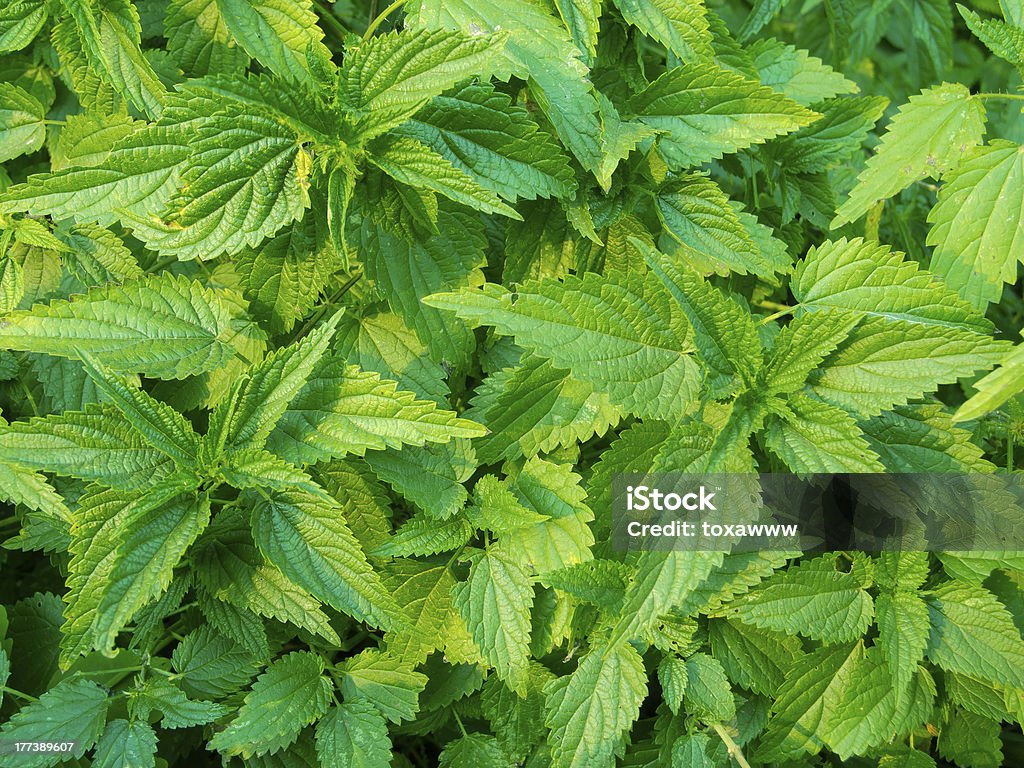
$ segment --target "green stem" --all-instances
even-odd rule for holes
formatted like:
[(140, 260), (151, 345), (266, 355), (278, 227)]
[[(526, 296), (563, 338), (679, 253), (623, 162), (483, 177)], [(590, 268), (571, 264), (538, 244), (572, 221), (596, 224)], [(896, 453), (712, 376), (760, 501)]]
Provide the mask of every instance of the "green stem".
[(722, 725), (718, 723), (713, 723), (712, 726), (725, 745), (729, 755), (741, 768), (752, 768), (746, 760), (740, 748), (726, 731)]
[(975, 97), (981, 99), (1001, 99), (1020, 100), (1024, 100), (1024, 94), (1014, 94), (992, 93), (979, 93), (974, 95)]
[(9, 695), (31, 702), (37, 702), (38, 698), (9, 687), (7, 686), (0, 686), (0, 690)]
[(26, 398), (32, 410), (33, 415), (37, 417), (40, 416), (39, 410), (35, 399), (25, 382), (24, 378), (20, 377), (18, 379), (18, 383)]
[(339, 300), (363, 276), (362, 272), (357, 272), (347, 281), (325, 302), (321, 305), (319, 309), (300, 329), (294, 336), (292, 340), (294, 342), (302, 338), (314, 328), (326, 314), (333, 304)]
[(349, 32), (335, 15), (333, 9), (329, 3), (322, 0), (315, 0), (315, 6), (321, 21), (326, 23), (333, 33), (338, 37), (339, 41), (344, 41), (345, 37)]
[(1015, 465), (1015, 459), (1014, 455), (1015, 441), (1012, 434), (1008, 434), (1007, 439), (1007, 447), (1006, 451), (1007, 455), (1007, 471), (1013, 472)]
[(464, 737), (468, 737), (468, 734), (465, 728), (457, 711), (453, 708), (452, 713), (463, 736)]
[(793, 312), (798, 307), (786, 307), (761, 319), (760, 325), (765, 325), (774, 320)]
[(395, 0), (370, 22), (363, 36), (362, 40), (368, 40), (383, 22), (391, 13), (405, 4), (406, 0)]

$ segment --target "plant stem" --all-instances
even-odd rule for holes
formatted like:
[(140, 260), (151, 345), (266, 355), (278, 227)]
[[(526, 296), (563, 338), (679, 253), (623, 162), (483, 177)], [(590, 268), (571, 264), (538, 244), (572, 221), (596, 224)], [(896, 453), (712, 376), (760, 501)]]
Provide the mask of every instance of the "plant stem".
[(391, 13), (405, 4), (406, 0), (395, 0), (370, 22), (363, 36), (363, 40), (368, 40), (380, 25), (388, 16)]
[(1020, 100), (1024, 100), (1024, 94), (1014, 94), (992, 93), (979, 93), (974, 95), (975, 97), (981, 99), (1001, 99)]
[(786, 307), (761, 319), (760, 325), (765, 325), (772, 321), (795, 311), (796, 307)]
[(0, 686), (0, 691), (10, 695), (27, 701), (34, 702), (38, 701), (38, 698), (9, 687), (7, 686)]
[(315, 0), (315, 6), (319, 17), (331, 30), (338, 38), (339, 42), (343, 42), (346, 36), (349, 32), (335, 15), (330, 3), (323, 0)]
[(712, 726), (725, 745), (729, 755), (741, 768), (752, 768), (746, 760), (740, 747), (733, 740), (720, 723), (713, 723)]
[(1015, 441), (1012, 434), (1008, 434), (1007, 439), (1007, 447), (1006, 451), (1007, 455), (1007, 471), (1013, 471), (1015, 466), (1015, 459), (1014, 455)]
[(357, 272), (347, 281), (325, 302), (321, 305), (319, 310), (302, 326), (292, 339), (293, 343), (304, 336), (311, 331), (320, 320), (324, 317), (331, 306), (336, 302), (363, 276), (363, 272)]
[(464, 737), (468, 737), (468, 734), (456, 710), (452, 708), (452, 713), (463, 736)]

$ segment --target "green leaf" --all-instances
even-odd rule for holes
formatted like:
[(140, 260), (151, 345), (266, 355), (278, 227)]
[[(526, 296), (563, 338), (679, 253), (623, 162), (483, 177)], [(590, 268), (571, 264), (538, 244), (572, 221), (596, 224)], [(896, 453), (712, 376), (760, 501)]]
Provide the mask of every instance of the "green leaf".
[(658, 666), (657, 675), (662, 689), (664, 701), (672, 713), (678, 715), (688, 681), (687, 663), (674, 655), (666, 655)]
[(496, 551), (491, 550), (472, 554), (469, 578), (454, 591), (454, 605), (461, 615), (477, 646), (496, 670), (496, 674), (513, 690), (524, 696), (526, 692), (530, 651), (531, 618), (530, 613), (534, 598), (533, 588), (526, 570), (516, 561)]
[(472, 733), (453, 740), (446, 745), (439, 758), (439, 768), (502, 768), (510, 764), (497, 739), (493, 736), (480, 733)]
[(1024, 31), (1018, 26), (995, 19), (983, 19), (975, 12), (957, 2), (957, 9), (971, 31), (993, 53), (1020, 68), (1024, 66)]
[(109, 230), (94, 224), (80, 224), (69, 227), (58, 228), (56, 234), (66, 245), (67, 252), (64, 256), (65, 264), (81, 282), (87, 285), (100, 285), (107, 282), (122, 282), (143, 277), (143, 272), (136, 261), (135, 256), (119, 237)]
[(167, 90), (140, 49), (141, 33), (138, 11), (129, 0), (102, 0), (96, 3), (85, 0), (66, 0), (65, 8), (75, 26), (90, 68), (102, 82), (115, 89), (140, 111), (152, 117), (159, 117), (167, 98)]
[(760, 365), (761, 347), (756, 328), (745, 308), (703, 279), (691, 269), (677, 267), (670, 258), (637, 242), (637, 246), (649, 266), (664, 284), (673, 298), (687, 316), (694, 333), (694, 344), (708, 372), (708, 384), (709, 396), (717, 398), (735, 391), (740, 385), (749, 388), (757, 375)]
[(640, 706), (647, 694), (647, 680), (641, 657), (633, 646), (625, 643), (606, 648), (597, 647), (591, 650), (572, 674), (553, 681), (545, 687), (547, 715), (546, 724), (549, 729), (548, 743), (554, 768), (600, 768), (613, 766), (614, 753), (622, 737), (639, 715)]
[(711, 746), (711, 739), (706, 733), (695, 733), (680, 737), (673, 743), (671, 752), (672, 768), (715, 768), (716, 764), (712, 760), (708, 753)]
[(411, 559), (391, 561), (382, 571), (382, 579), (402, 609), (408, 624), (407, 630), (394, 633), (388, 639), (387, 649), (397, 657), (406, 659), (413, 663), (422, 663), (432, 651), (443, 649), (447, 638), (447, 628), (454, 609), (451, 597), (452, 589), (456, 582), (448, 567)]
[(157, 745), (157, 737), (151, 725), (140, 720), (132, 720), (116, 719), (107, 724), (97, 745), (92, 764), (98, 768), (154, 768)]
[(462, 516), (440, 521), (431, 516), (420, 513), (412, 516), (400, 526), (392, 537), (372, 551), (372, 555), (403, 557), (414, 555), (425, 556), (458, 549), (465, 545), (472, 538), (474, 531), (472, 524)]
[(460, 510), (468, 495), (464, 484), (472, 475), (478, 465), (470, 441), (464, 438), (458, 438), (446, 444), (426, 446), (422, 448), (408, 447), (398, 450), (393, 449), (368, 453), (366, 459), (373, 472), (397, 492), (436, 520), (444, 520), (453, 516)]
[[(888, 104), (888, 99), (881, 96), (867, 96), (834, 99), (818, 106), (823, 117), (797, 131), (772, 142), (766, 149), (768, 153), (780, 157), (787, 171), (804, 173), (824, 171), (842, 164), (859, 151), (869, 133), (880, 118)], [(831, 203), (827, 213), (831, 213), (833, 204)]]
[(1000, 367), (974, 383), (976, 393), (961, 405), (954, 416), (954, 421), (961, 422), (979, 418), (994, 410), (1024, 389), (1024, 345), (1018, 345), (1010, 350), (1000, 361)]
[(852, 416), (842, 409), (828, 404), (815, 397), (799, 392), (793, 392), (787, 400), (788, 411), (784, 415), (769, 422), (764, 434), (765, 445), (785, 462), (790, 469), (798, 474), (859, 472), (863, 473), (882, 472), (884, 468), (876, 454), (872, 451)]
[(703, 3), (695, 2), (676, 3), (669, 0), (613, 0), (626, 22), (635, 26), (646, 35), (661, 43), (683, 62), (694, 63), (712, 56), (711, 37)]
[(41, 148), (45, 139), (45, 128), (44, 121), (46, 110), (35, 97), (13, 83), (3, 82), (0, 86), (0, 162), (4, 162), (28, 153), (34, 152)]
[(176, 674), (175, 680), (186, 693), (194, 697), (210, 699), (223, 697), (245, 686), (256, 672), (256, 659), (244, 646), (221, 634), (208, 625), (203, 625), (186, 635), (176, 646), (170, 659)]
[(346, 524), (339, 505), (331, 505), (324, 498), (296, 490), (262, 495), (252, 499), (252, 522), (254, 539), (265, 556), (291, 580), (331, 606), (373, 626), (389, 628), (399, 614), (398, 607), (366, 560), (362, 550)]
[(934, 247), (930, 266), (933, 272), (944, 279), (945, 283), (982, 311), (1001, 296), (1003, 284), (1015, 282), (1024, 241), (1024, 147), (1009, 142), (996, 140), (967, 154), (959, 166), (946, 177), (936, 204), (928, 214), (928, 220), (932, 225), (925, 242)]
[(417, 28), (458, 30), (471, 35), (492, 32), (508, 32), (508, 37), (496, 66), (502, 74), (528, 79), (536, 86), (535, 98), (564, 144), (588, 171), (596, 171), (602, 159), (601, 128), (597, 115), (598, 103), (594, 90), (587, 77), (588, 70), (580, 59), (581, 52), (573, 43), (564, 26), (550, 14), (546, 6), (535, 0), (526, 0), (512, 4), (494, 0), (419, 0), (409, 12), (409, 22)]
[(378, 710), (369, 702), (357, 700), (336, 705), (321, 719), (316, 728), (316, 740), (317, 754), (322, 765), (336, 766), (340, 768), (379, 768), (390, 764), (392, 747), (385, 720)]
[[(758, 629), (727, 620), (713, 620), (709, 625), (710, 644), (713, 659), (720, 663), (726, 674), (733, 682), (756, 693), (775, 698), (791, 666), (803, 656), (799, 640), (795, 637)], [(728, 706), (722, 697), (722, 707)]]
[(921, 178), (935, 177), (957, 166), (965, 153), (981, 141), (986, 115), (982, 102), (972, 96), (964, 85), (944, 83), (911, 97), (893, 118), (876, 152), (868, 161), (848, 199), (839, 208), (831, 226), (835, 227), (857, 220), (878, 202), (889, 198)]
[(890, 472), (991, 472), (994, 466), (983, 457), (983, 450), (973, 443), (969, 432), (954, 426), (953, 419), (939, 404), (902, 406), (861, 423), (861, 427), (870, 446), (880, 457)]
[(684, 691), (684, 700), (687, 712), (706, 722), (718, 722), (731, 720), (736, 714), (731, 688), (721, 663), (707, 654), (698, 653), (685, 660), (687, 679)]
[(474, 34), (439, 29), (432, 31), (397, 31), (373, 37), (347, 50), (339, 82), (339, 97), (342, 103), (355, 113), (352, 117), (356, 130), (364, 139), (379, 135), (409, 119), (431, 99), (459, 83), (489, 69), (502, 50), (508, 34), (498, 33), (492, 35)]
[(925, 648), (929, 638), (929, 618), (927, 604), (914, 592), (901, 591), (880, 594), (876, 603), (877, 622), (879, 633), (878, 643), (891, 672), (894, 686), (898, 689), (903, 689), (917, 672), (918, 665), (924, 658)]
[(426, 300), (429, 305), (454, 311), (465, 320), (494, 326), (499, 333), (514, 336), (517, 343), (534, 351), (608, 395), (611, 401), (639, 415), (661, 418), (682, 409), (695, 396), (698, 373), (686, 339), (687, 324), (682, 312), (668, 302), (663, 287), (653, 279), (619, 274), (606, 278), (588, 272), (581, 278), (525, 283), (515, 294), (496, 284), (486, 284), (483, 289), (435, 295)]
[(835, 556), (825, 556), (806, 561), (774, 576), (755, 589), (737, 598), (722, 608), (719, 613), (731, 619), (774, 631), (797, 634), (835, 644), (856, 639), (867, 630), (873, 615), (873, 600), (864, 589), (855, 573), (835, 570)]
[(327, 712), (330, 704), (332, 685), (323, 675), (323, 659), (311, 653), (301, 651), (288, 654), (276, 660), (256, 680), (238, 711), (238, 715), (225, 730), (216, 733), (209, 743), (210, 747), (226, 755), (238, 755), (246, 759), (260, 755), (275, 753), (293, 743), (301, 729)]
[(326, 357), (316, 366), (306, 382), (291, 401), (271, 433), (268, 442), (268, 448), (296, 464), (309, 463), (351, 453), (363, 455), (367, 449), (397, 448), (404, 444), (423, 445), (429, 442), (444, 443), (456, 437), (482, 436), (484, 429), (475, 423), (458, 417), (454, 412), (439, 409), (435, 402), (418, 400), (413, 393), (398, 390), (395, 382), (383, 380), (375, 373), (362, 371), (333, 357)]
[(0, 12), (0, 53), (7, 53), (20, 50), (28, 46), (40, 31), (47, 19), (47, 12), (43, 0), (12, 0)]
[(856, 84), (805, 51), (772, 39), (757, 41), (747, 50), (759, 75), (762, 84), (780, 92), (797, 103), (809, 107), (843, 94), (857, 93)]
[(397, 723), (414, 718), (419, 708), (418, 699), (428, 680), (423, 673), (415, 671), (411, 662), (386, 653), (370, 649), (350, 658), (344, 663), (344, 673), (341, 679), (341, 690), (347, 700), (369, 702), (389, 721)]
[(227, 362), (236, 353), (230, 342), (236, 331), (231, 327), (229, 309), (218, 294), (197, 282), (165, 274), (96, 288), (70, 301), (56, 300), (47, 305), (38, 305), (31, 310), (12, 312), (0, 319), (0, 347), (77, 358), (81, 351), (92, 355), (102, 364), (120, 372), (136, 372), (156, 378), (173, 379), (211, 371)]
[(323, 34), (318, 25), (310, 0), (214, 0), (217, 9), (232, 38), (251, 56), (275, 74), (285, 79), (300, 82), (310, 78), (306, 55), (308, 50), (327, 55), (327, 50), (322, 42)]
[(175, 729), (207, 724), (227, 714), (230, 710), (226, 706), (207, 701), (197, 701), (189, 699), (180, 688), (168, 679), (156, 677), (146, 680), (139, 688), (129, 693), (129, 712), (133, 716), (147, 721), (153, 709), (160, 711), (160, 723), (164, 728)]
[(940, 756), (959, 765), (964, 765), (973, 768), (997, 768), (1005, 764), (1002, 750), (1001, 727), (999, 723), (968, 712), (954, 710), (942, 731), (937, 745)]
[(889, 246), (858, 238), (828, 241), (810, 250), (802, 262), (798, 264), (791, 286), (794, 295), (806, 310), (828, 307), (850, 310), (865, 316), (967, 329), (982, 333), (990, 333), (991, 325), (978, 311), (932, 275), (898, 252), (891, 251)]
[(779, 332), (765, 364), (762, 379), (769, 394), (791, 393), (802, 389), (808, 377), (846, 338), (859, 321), (857, 313), (830, 309), (822, 309), (817, 311), (800, 314)]
[(261, 448), (294, 399), (306, 384), (311, 374), (326, 351), (341, 315), (339, 311), (314, 330), (304, 339), (290, 346), (282, 347), (249, 369), (236, 384), (229, 396), (222, 401), (211, 415), (206, 438), (207, 448), (212, 456), (255, 448)]
[(167, 51), (178, 65), (189, 75), (199, 77), (213, 73), (235, 72), (243, 69), (249, 64), (249, 57), (241, 47), (234, 44), (234, 40), (229, 32), (224, 15), (216, 0), (170, 0), (163, 21), (163, 30), (167, 43)]
[(38, 701), (27, 704), (0, 728), (0, 733), (8, 741), (52, 741), (58, 732), (62, 740), (74, 742), (71, 752), (44, 751), (27, 753), (17, 759), (17, 763), (32, 768), (44, 768), (55, 765), (67, 757), (80, 758), (97, 742), (103, 729), (109, 701), (107, 692), (95, 682), (82, 678), (70, 678), (61, 681), (41, 696)]
[(97, 387), (135, 429), (145, 442), (168, 456), (180, 467), (190, 469), (197, 468), (199, 452), (199, 439), (188, 420), (168, 405), (152, 397), (142, 390), (129, 384), (100, 365), (87, 353), (80, 351), (79, 355), (84, 369)]
[(482, 186), (513, 202), (521, 197), (530, 200), (540, 197), (568, 197), (575, 188), (575, 181), (566, 159), (549, 135), (541, 131), (525, 109), (512, 104), (509, 97), (485, 83), (471, 83), (434, 98), (412, 118), (393, 131), (397, 135), (414, 139), (431, 148), (458, 169), (472, 177)]
[(672, 68), (629, 101), (630, 109), (645, 123), (665, 133), (658, 145), (670, 165), (677, 168), (692, 167), (798, 129), (820, 116), (770, 89), (733, 72), (703, 65)]
[(173, 472), (174, 464), (166, 454), (153, 448), (122, 414), (111, 406), (88, 405), (84, 412), (67, 411), (59, 415), (0, 425), (0, 460), (30, 468), (71, 476), (126, 490), (141, 489)]
[(486, 213), (498, 213), (516, 219), (521, 218), (514, 210), (502, 202), (496, 194), (477, 183), (472, 176), (453, 164), (443, 155), (414, 138), (390, 136), (379, 140), (371, 146), (370, 162), (395, 180), (413, 187), (432, 190), (458, 203)]
[(1024, 642), (1007, 609), (985, 588), (956, 582), (950, 582), (933, 591), (928, 599), (928, 610), (931, 626), (927, 649), (928, 658), (943, 669), (977, 678), (995, 684), (1024, 688)]

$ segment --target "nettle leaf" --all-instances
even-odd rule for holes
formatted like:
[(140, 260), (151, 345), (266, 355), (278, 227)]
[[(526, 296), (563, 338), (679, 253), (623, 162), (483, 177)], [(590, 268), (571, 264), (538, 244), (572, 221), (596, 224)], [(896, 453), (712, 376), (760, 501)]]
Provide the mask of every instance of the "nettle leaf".
[(465, 320), (494, 326), (497, 332), (513, 336), (517, 343), (532, 350), (608, 395), (613, 402), (637, 414), (658, 418), (682, 408), (695, 396), (698, 374), (687, 340), (687, 323), (681, 311), (671, 305), (659, 283), (646, 278), (617, 274), (609, 279), (588, 272), (581, 278), (569, 277), (562, 281), (529, 282), (513, 293), (498, 285), (486, 284), (483, 289), (435, 295), (426, 300), (429, 305), (454, 311)]
[(500, 200), (496, 194), (478, 184), (469, 174), (457, 167), (441, 154), (416, 139), (405, 137), (386, 137), (372, 144), (370, 162), (397, 181), (410, 186), (434, 191), (456, 202), (486, 213), (497, 213), (517, 219), (519, 215)]
[(972, 442), (970, 433), (954, 426), (954, 419), (939, 404), (902, 406), (861, 423), (861, 427), (870, 446), (878, 454), (890, 472), (992, 472), (995, 466), (984, 458), (982, 449)]
[(474, 422), (459, 418), (454, 412), (439, 409), (433, 401), (418, 400), (413, 393), (398, 390), (395, 382), (383, 380), (378, 374), (361, 370), (332, 357), (328, 357), (315, 367), (276, 423), (268, 440), (268, 448), (296, 464), (310, 463), (351, 453), (362, 456), (367, 449), (397, 448), (404, 444), (423, 445), (429, 442), (442, 443), (458, 437), (474, 437), (484, 434), (484, 429)]
[(295, 81), (302, 81), (309, 77), (307, 53), (311, 48), (316, 54), (329, 55), (322, 43), (323, 34), (318, 25), (310, 0), (213, 0), (216, 8), (233, 40), (251, 56), (278, 76)]
[(69, 301), (59, 300), (27, 310), (9, 313), (0, 320), (0, 347), (77, 358), (81, 351), (94, 356), (97, 361), (117, 371), (139, 373), (157, 378), (174, 379), (214, 370), (236, 354), (230, 342), (236, 331), (231, 327), (229, 310), (218, 294), (196, 282), (167, 273), (93, 289)]
[(226, 755), (238, 755), (246, 759), (260, 755), (276, 753), (292, 744), (304, 727), (326, 713), (330, 705), (332, 686), (329, 680), (323, 676), (323, 661), (318, 655), (298, 650), (276, 660), (257, 678), (238, 711), (238, 715), (229, 725), (210, 740), (210, 747)]
[(95, 682), (82, 678), (68, 678), (58, 683), (37, 700), (24, 707), (0, 728), (0, 733), (7, 739), (18, 741), (44, 741), (52, 737), (55, 729), (59, 729), (63, 738), (73, 742), (74, 746), (69, 753), (33, 752), (17, 761), (33, 768), (55, 765), (66, 756), (81, 758), (98, 740), (103, 730), (109, 701), (107, 691)]
[(400, 612), (393, 599), (367, 561), (357, 541), (346, 524), (339, 504), (332, 505), (322, 497), (298, 490), (255, 495), (251, 502), (253, 534), (255, 541), (268, 560), (294, 582), (333, 607), (371, 625), (386, 628), (391, 627)]
[(641, 657), (633, 646), (627, 643), (606, 648), (598, 647), (591, 650), (572, 674), (550, 682), (545, 688), (547, 714), (545, 723), (550, 730), (548, 741), (553, 766), (557, 768), (582, 768), (586, 766), (611, 766), (621, 738), (639, 715), (640, 706), (647, 694), (647, 680)]
[(471, 566), (468, 580), (457, 587), (454, 593), (454, 605), (461, 615), (477, 646), (496, 670), (496, 674), (512, 689), (525, 697), (527, 683), (531, 624), (530, 610), (534, 601), (533, 588), (526, 570), (516, 561), (496, 551), (485, 551), (471, 555)]
[(391, 744), (385, 720), (378, 710), (369, 702), (357, 700), (340, 704), (331, 708), (318, 724), (316, 730), (317, 754), (322, 764), (350, 768), (388, 765), (391, 759)]
[(838, 210), (832, 226), (855, 221), (881, 200), (888, 199), (921, 178), (936, 177), (957, 166), (964, 154), (980, 142), (984, 129), (986, 113), (981, 101), (973, 97), (964, 85), (945, 83), (923, 91), (909, 100), (894, 117), (876, 152), (868, 161), (848, 199)]
[(803, 173), (824, 171), (839, 164), (858, 151), (888, 105), (888, 99), (880, 96), (866, 96), (834, 99), (817, 106), (823, 116), (809, 125), (776, 140), (766, 147), (766, 151), (781, 158), (785, 165), (786, 170)]
[(728, 603), (720, 612), (732, 619), (773, 631), (796, 633), (833, 644), (857, 639), (867, 630), (873, 615), (873, 602), (855, 573), (836, 570), (834, 557), (826, 556), (804, 562), (772, 577), (757, 588)]
[(243, 48), (235, 43), (226, 23), (225, 14), (215, 0), (170, 0), (163, 21), (164, 36), (167, 40), (167, 50), (179, 67), (192, 76), (203, 76), (210, 73), (239, 71), (249, 64), (249, 56)]
[(950, 287), (981, 310), (1000, 297), (1004, 283), (1014, 283), (1023, 246), (1024, 192), (1024, 146), (997, 140), (986, 146), (974, 149), (948, 177), (927, 220), (933, 225), (927, 236), (927, 244), (934, 246), (930, 267)]
[(567, 161), (556, 144), (547, 133), (542, 132), (526, 110), (513, 104), (509, 97), (485, 83), (470, 83), (435, 98), (392, 132), (397, 135), (412, 138), (431, 148), (458, 169), (473, 177), (480, 185), (514, 202), (520, 197), (530, 200), (540, 197), (566, 197), (575, 189), (576, 183)]
[(747, 50), (759, 75), (761, 83), (778, 91), (799, 104), (809, 107), (842, 94), (856, 93), (858, 89), (855, 84), (807, 52), (773, 39), (757, 41)]
[(508, 32), (508, 37), (495, 68), (503, 75), (511, 74), (532, 81), (538, 88), (538, 103), (564, 144), (588, 171), (596, 171), (602, 159), (601, 126), (598, 117), (598, 102), (592, 85), (587, 79), (587, 68), (580, 59), (582, 52), (575, 45), (562, 24), (551, 15), (545, 6), (532, 0), (511, 5), (497, 0), (419, 0), (409, 14), (409, 21), (417, 28), (458, 30), (470, 34)]
[(419, 708), (418, 698), (427, 682), (427, 676), (414, 670), (413, 665), (406, 660), (371, 649), (349, 659), (344, 666), (344, 673), (341, 679), (341, 690), (347, 700), (369, 702), (389, 721), (397, 723), (414, 718)]
[(140, 768), (154, 768), (157, 745), (157, 736), (151, 725), (140, 720), (131, 720), (117, 719), (108, 723), (97, 745), (92, 764), (100, 768), (127, 768), (134, 765)]
[(615, 0), (615, 4), (626, 21), (639, 29), (646, 35), (663, 44), (683, 62), (695, 62), (711, 57), (711, 37), (703, 3), (675, 3), (668, 0)]
[(975, 383), (976, 393), (959, 408), (954, 417), (954, 421), (966, 421), (978, 418), (994, 410), (1022, 390), (1022, 374), (1024, 374), (1024, 346), (1018, 345), (1009, 351), (1000, 361), (1000, 367)]
[(772, 90), (733, 72), (702, 65), (672, 68), (629, 101), (629, 108), (645, 123), (665, 133), (658, 142), (667, 163), (678, 168), (692, 167), (793, 131), (812, 122), (819, 115)]
[(28, 46), (40, 31), (47, 20), (47, 11), (43, 0), (12, 0), (0, 13), (0, 53), (7, 53), (20, 50)]
[(22, 155), (34, 152), (42, 146), (45, 139), (45, 128), (44, 121), (46, 109), (33, 95), (12, 83), (0, 83), (0, 162), (4, 162)]
[(431, 99), (464, 80), (489, 69), (502, 50), (508, 35), (500, 32), (492, 35), (470, 34), (440, 29), (428, 32), (396, 31), (371, 38), (347, 50), (339, 82), (338, 95), (343, 105), (355, 113), (349, 118), (354, 123), (356, 131), (365, 139), (380, 135), (411, 117)]
[(1024, 687), (1024, 668), (1022, 664), (1024, 642), (1007, 609), (984, 587), (955, 582), (950, 582), (933, 591), (928, 598), (928, 610), (931, 626), (927, 649), (928, 658), (944, 669), (974, 677), (996, 684)]

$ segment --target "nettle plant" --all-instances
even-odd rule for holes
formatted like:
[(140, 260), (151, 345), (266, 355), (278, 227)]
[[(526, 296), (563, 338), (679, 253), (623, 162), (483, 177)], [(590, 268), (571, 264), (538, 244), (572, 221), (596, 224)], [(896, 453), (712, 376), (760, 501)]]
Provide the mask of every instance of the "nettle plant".
[[(1024, 432), (1024, 347), (1014, 345), (1024, 307), (1016, 280), (1024, 245), (1024, 132), (1017, 90), (1024, 65), (1024, 8), (1018, 1), (955, 8), (942, 0), (705, 4), (691, 0), (409, 0), (378, 12), (376, 1), (213, 0), (9, 0), (0, 15), (0, 496), (10, 502), (0, 522), (0, 766), (304, 765), (309, 766), (883, 766), (1020, 764), (1024, 702), (1024, 555), (1017, 553), (616, 552), (609, 543), (611, 479), (623, 471), (986, 472), (1014, 468), (1014, 440)], [(67, 751), (15, 751), (28, 742), (72, 742)]]

